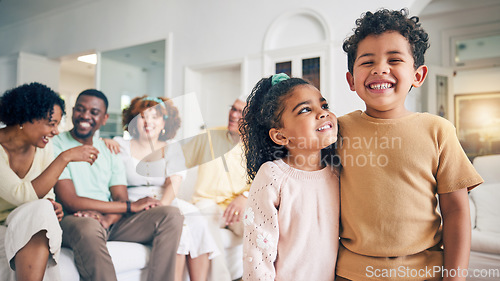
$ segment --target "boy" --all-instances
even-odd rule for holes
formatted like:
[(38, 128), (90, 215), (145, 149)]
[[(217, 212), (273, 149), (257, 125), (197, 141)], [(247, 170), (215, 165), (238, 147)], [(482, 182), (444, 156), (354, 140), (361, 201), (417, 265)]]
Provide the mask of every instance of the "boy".
[[(404, 102), (410, 88), (422, 86), (429, 69), (424, 64), (424, 54), (429, 45), (427, 33), (421, 28), (417, 17), (408, 17), (408, 10), (392, 11), (383, 9), (374, 13), (368, 12), (356, 21), (357, 25), (353, 35), (344, 41), (343, 48), (348, 56), (348, 70), (346, 77), (351, 90), (356, 92), (366, 105), (366, 112), (356, 111), (339, 118), (340, 133), (343, 137), (343, 143), (339, 150), (343, 168), (341, 172), (341, 242), (337, 267), (337, 280), (442, 280), (465, 280), (470, 248), (470, 223), (467, 191), (482, 183), (482, 179), (474, 169), (459, 144), (453, 125), (443, 118), (425, 113), (412, 113), (405, 108)], [(438, 194), (443, 224), (441, 229), (441, 218), (437, 210), (438, 198)]]

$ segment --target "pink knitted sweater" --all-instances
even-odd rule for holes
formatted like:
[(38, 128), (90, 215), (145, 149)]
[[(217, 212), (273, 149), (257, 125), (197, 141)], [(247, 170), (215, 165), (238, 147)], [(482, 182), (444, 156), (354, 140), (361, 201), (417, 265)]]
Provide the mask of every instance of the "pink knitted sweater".
[(337, 169), (329, 166), (317, 171), (304, 171), (292, 168), (280, 159), (272, 162), (267, 162), (261, 166), (252, 184), (246, 210), (244, 216), (244, 269), (243, 280), (301, 280), (329, 281), (334, 280), (339, 238), (339, 181)]

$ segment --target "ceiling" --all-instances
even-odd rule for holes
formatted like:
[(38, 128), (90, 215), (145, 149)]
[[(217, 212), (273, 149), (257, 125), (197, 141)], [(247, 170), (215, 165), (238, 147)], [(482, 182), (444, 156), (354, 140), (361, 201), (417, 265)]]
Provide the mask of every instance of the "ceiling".
[[(0, 29), (6, 27), (27, 21), (45, 17), (54, 14), (62, 12), (65, 10), (77, 8), (79, 6), (86, 5), (99, 0), (0, 0)], [(156, 64), (160, 61), (164, 51), (156, 46), (151, 47), (148, 43), (132, 48), (126, 48), (114, 51), (108, 52), (114, 59), (124, 60), (136, 64), (141, 67), (150, 67)], [(439, 14), (444, 12), (457, 11), (492, 5), (498, 5), (499, 0), (434, 0), (422, 11), (422, 15), (430, 16)], [(61, 66), (63, 71), (67, 71), (79, 73), (82, 75), (91, 76), (95, 75), (95, 66), (76, 61), (76, 57), (68, 57), (61, 59), (62, 63)], [(157, 50), (155, 54), (153, 50)]]
[(31, 19), (45, 16), (49, 14), (58, 12), (96, 1), (97, 0), (0, 0), (0, 28), (5, 27), (5, 26), (18, 23)]
[[(165, 62), (165, 40), (159, 40), (161, 41), (152, 42), (134, 46), (114, 50), (106, 51), (101, 53), (101, 59), (106, 59), (120, 62), (124, 64), (132, 65), (136, 67), (141, 68), (146, 71), (156, 68), (164, 68)], [(73, 56), (68, 56), (61, 59), (61, 71), (64, 72), (85, 76), (90, 78), (95, 76), (95, 65), (90, 64), (78, 61), (77, 59), (78, 55)]]
[[(42, 17), (52, 13), (56, 13), (83, 5), (88, 5), (89, 3), (99, 1), (97, 0), (0, 0), (0, 28), (13, 24), (19, 23), (27, 20)], [(422, 14), (433, 14), (437, 13), (463, 10), (491, 5), (498, 5), (499, 0), (433, 0), (425, 9)]]
[[(23, 22), (40, 18), (53, 14), (59, 13), (65, 10), (77, 8), (79, 6), (91, 3), (98, 0), (0, 0), (0, 29), (12, 25), (19, 24)], [(146, 69), (154, 67), (163, 67), (164, 60), (165, 44), (164, 40), (131, 47), (105, 52), (103, 53), (106, 57)], [(95, 66), (90, 64), (76, 61), (77, 55), (61, 58), (61, 71), (64, 71), (85, 76), (92, 77), (95, 75)]]

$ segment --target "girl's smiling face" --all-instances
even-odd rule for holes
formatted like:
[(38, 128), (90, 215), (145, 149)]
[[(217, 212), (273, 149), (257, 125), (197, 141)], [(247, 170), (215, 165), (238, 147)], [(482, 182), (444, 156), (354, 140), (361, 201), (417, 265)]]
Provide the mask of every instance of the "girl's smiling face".
[(385, 118), (399, 118), (407, 112), (404, 104), (406, 97), (411, 87), (419, 87), (423, 82), (427, 73), (427, 67), (424, 65), (415, 69), (414, 65), (414, 61), (408, 40), (399, 33), (395, 31), (389, 31), (378, 35), (369, 35), (359, 43), (353, 69), (353, 73), (347, 72), (347, 80), (352, 91), (356, 91), (357, 95), (366, 103), (366, 113), (372, 117)]
[(285, 145), (290, 154), (296, 153), (300, 154), (307, 151), (317, 152), (337, 141), (337, 120), (335, 115), (329, 111), (328, 104), (319, 91), (312, 85), (305, 84), (296, 86), (288, 95), (284, 102), (284, 109), (281, 116), (281, 128), (274, 128), (269, 131), (270, 135), (274, 142), (280, 145)]

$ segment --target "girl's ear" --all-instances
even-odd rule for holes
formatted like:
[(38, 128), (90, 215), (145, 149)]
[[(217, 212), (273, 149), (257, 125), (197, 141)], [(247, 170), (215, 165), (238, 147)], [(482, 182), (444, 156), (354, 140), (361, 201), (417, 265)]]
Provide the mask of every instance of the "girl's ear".
[(286, 136), (282, 134), (279, 130), (275, 128), (271, 128), (269, 131), (269, 135), (272, 141), (277, 144), (280, 145), (286, 145), (290, 142), (289, 141)]
[(423, 83), (428, 73), (428, 68), (426, 65), (422, 65), (416, 69), (414, 76), (414, 80), (412, 84), (413, 87), (420, 87)]

